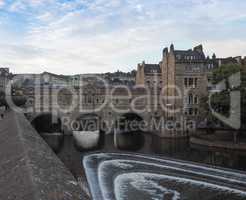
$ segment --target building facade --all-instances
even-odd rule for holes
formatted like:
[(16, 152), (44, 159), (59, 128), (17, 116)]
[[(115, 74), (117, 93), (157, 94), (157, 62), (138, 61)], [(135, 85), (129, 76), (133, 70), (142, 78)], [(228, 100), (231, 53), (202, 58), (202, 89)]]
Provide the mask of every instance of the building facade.
[(207, 88), (208, 84), (207, 73), (209, 69), (214, 67), (210, 59), (205, 56), (202, 45), (200, 45), (192, 49), (186, 50), (175, 50), (174, 45), (170, 45), (170, 49), (164, 48), (161, 62), (158, 64), (147, 64), (143, 63), (138, 65), (136, 80), (137, 85), (143, 85), (152, 87), (155, 86), (161, 90), (162, 104), (164, 106), (163, 115), (167, 120), (184, 121), (185, 119), (189, 120), (193, 119), (196, 120), (200, 117), (202, 112), (199, 105), (202, 98), (208, 95)]
[(137, 72), (136, 77), (136, 84), (139, 85), (144, 85), (148, 87), (149, 88), (160, 88), (162, 85), (162, 75), (161, 68), (160, 64), (146, 64), (144, 61), (140, 64), (138, 64)]
[[(165, 112), (165, 116), (168, 118), (172, 118), (176, 119), (181, 117), (187, 119), (196, 119), (200, 116), (201, 112), (199, 104), (202, 98), (208, 95), (207, 90), (207, 84), (208, 86), (207, 78), (208, 60), (205, 56), (202, 45), (197, 46), (193, 49), (185, 50), (175, 50), (172, 44), (169, 52), (167, 47), (163, 51), (163, 59), (161, 63), (162, 74), (163, 80), (163, 87), (168, 88), (164, 90), (163, 94), (166, 98), (165, 99), (165, 104), (170, 108), (170, 112)], [(173, 113), (172, 110), (177, 112)]]
[(11, 79), (11, 73), (9, 72), (9, 68), (0, 68), (0, 91), (5, 91), (7, 85)]
[(118, 70), (117, 72), (109, 73), (102, 74), (100, 77), (101, 77), (110, 85), (122, 85), (131, 86), (135, 85), (136, 71), (134, 70), (130, 72), (123, 72)]

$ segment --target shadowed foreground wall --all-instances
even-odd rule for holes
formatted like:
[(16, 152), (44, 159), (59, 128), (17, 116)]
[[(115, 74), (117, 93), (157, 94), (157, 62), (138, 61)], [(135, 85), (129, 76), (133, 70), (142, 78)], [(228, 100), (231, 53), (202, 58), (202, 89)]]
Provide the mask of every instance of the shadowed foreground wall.
[(88, 199), (87, 197), (80, 188), (75, 179), (72, 175), (44, 141), (32, 127), (23, 115), (12, 112), (6, 114), (4, 119), (0, 121), (0, 199), (31, 200), (29, 199), (38, 200), (44, 200), (48, 199), (57, 200), (67, 200)]

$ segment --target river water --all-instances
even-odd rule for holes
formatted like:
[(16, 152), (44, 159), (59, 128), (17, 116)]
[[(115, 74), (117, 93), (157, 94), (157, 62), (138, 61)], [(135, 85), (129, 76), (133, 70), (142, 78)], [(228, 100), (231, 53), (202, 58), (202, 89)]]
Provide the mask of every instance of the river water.
[[(92, 153), (101, 153), (114, 152), (120, 154), (130, 153), (128, 155), (142, 154), (150, 157), (159, 157), (175, 159), (187, 161), (190, 161), (205, 164), (211, 166), (216, 166), (233, 169), (233, 171), (241, 170), (246, 171), (246, 154), (238, 152), (215, 151), (199, 148), (195, 148), (190, 145), (188, 139), (173, 139), (161, 138), (148, 134), (139, 134), (132, 137), (131, 134), (122, 136), (115, 140), (114, 135), (110, 134), (100, 138), (99, 146), (91, 151), (78, 149), (75, 145), (73, 137), (68, 135), (64, 139), (59, 148), (56, 152), (59, 157), (69, 169), (76, 178), (82, 179), (84, 185), (88, 184), (85, 178), (85, 171), (82, 164), (85, 158)], [(235, 196), (233, 192), (212, 186), (208, 186), (196, 181), (184, 178), (176, 180), (177, 173), (175, 176), (165, 176), (170, 172), (162, 174), (162, 169), (150, 170), (144, 171), (146, 165), (139, 163), (129, 163), (127, 154), (122, 162), (123, 167), (130, 165), (134, 168), (133, 173), (128, 172), (124, 176), (119, 174), (121, 167), (118, 170), (118, 165), (114, 163), (109, 163), (110, 165), (106, 170), (107, 176), (111, 177), (116, 175), (110, 173), (114, 173), (113, 168), (117, 173), (117, 181), (114, 187), (115, 192), (123, 185), (126, 187), (122, 188), (122, 193), (117, 192), (118, 197), (109, 199), (134, 199), (138, 198), (145, 199), (202, 199), (245, 199), (237, 196)], [(139, 187), (146, 187), (145, 198), (142, 192), (138, 193)], [(98, 171), (97, 167), (98, 161), (96, 165), (87, 165), (92, 170)], [(211, 196), (210, 198), (206, 198), (206, 194)], [(115, 180), (103, 180), (108, 181), (114, 182)], [(93, 187), (99, 188), (99, 184)], [(160, 194), (166, 194), (165, 198)], [(134, 162), (139, 161), (139, 159), (134, 160)], [(147, 164), (149, 161), (144, 160)], [(94, 175), (96, 178), (99, 174)], [(113, 159), (119, 160), (117, 157)], [(138, 181), (134, 180), (138, 177)], [(239, 175), (242, 172), (238, 171)], [(93, 177), (92, 174), (88, 176)], [(114, 188), (108, 189), (110, 191)], [(146, 185), (146, 181), (149, 183)], [(113, 162), (111, 158), (109, 159)]]
[[(89, 151), (80, 151), (82, 150), (75, 147), (74, 141), (72, 136), (65, 136), (64, 142), (60, 146), (59, 150), (57, 154), (61, 159), (70, 169), (75, 176), (78, 172), (81, 166), (81, 158), (88, 153), (96, 151), (101, 152), (133, 152), (142, 153), (148, 155), (153, 155), (169, 157), (173, 158), (178, 159), (206, 164), (239, 170), (246, 171), (246, 154), (240, 152), (230, 151), (220, 151), (208, 150), (204, 148), (196, 148), (192, 147), (189, 143), (189, 139), (172, 139), (162, 138), (148, 134), (143, 134), (144, 138), (140, 137), (130, 138), (128, 139), (133, 140), (131, 145), (124, 140), (125, 139), (119, 138), (123, 141), (116, 147), (114, 138), (113, 134), (102, 137), (99, 146), (93, 150)], [(132, 148), (132, 146), (137, 147), (139, 148)], [(124, 142), (126, 144), (124, 147)]]

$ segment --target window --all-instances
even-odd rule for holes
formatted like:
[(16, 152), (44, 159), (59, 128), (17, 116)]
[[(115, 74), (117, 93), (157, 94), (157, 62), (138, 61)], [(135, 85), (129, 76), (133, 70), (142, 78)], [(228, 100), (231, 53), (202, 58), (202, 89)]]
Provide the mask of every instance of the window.
[(89, 95), (87, 99), (88, 101), (86, 102), (91, 103), (92, 103), (91, 95), (90, 97)]
[(198, 83), (198, 78), (195, 78), (194, 81), (194, 86), (197, 87)]
[(194, 114), (197, 115), (198, 115), (198, 109), (196, 107), (194, 110)]
[(194, 103), (197, 104), (198, 104), (198, 96), (195, 96), (194, 99)]
[(193, 86), (193, 78), (189, 78), (189, 86)]
[(189, 108), (189, 115), (193, 115), (193, 109), (191, 108)]
[(188, 87), (188, 78), (185, 78), (184, 81), (185, 87)]
[(191, 94), (189, 94), (188, 101), (189, 104), (193, 104), (193, 95)]

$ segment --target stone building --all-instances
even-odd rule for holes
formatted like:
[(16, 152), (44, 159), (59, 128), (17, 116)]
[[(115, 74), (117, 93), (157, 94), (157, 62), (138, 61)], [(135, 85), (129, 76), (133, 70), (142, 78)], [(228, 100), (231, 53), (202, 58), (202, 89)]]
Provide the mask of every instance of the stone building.
[(123, 72), (118, 70), (117, 72), (110, 73), (110, 72), (102, 74), (100, 77), (101, 77), (106, 81), (107, 81), (109, 85), (122, 85), (131, 86), (135, 85), (136, 72), (137, 71), (133, 70), (130, 72)]
[(203, 97), (208, 95), (207, 90), (208, 83), (207, 76), (208, 69), (213, 68), (213, 63), (210, 58), (204, 56), (202, 44), (192, 49), (186, 50), (175, 50), (174, 45), (170, 45), (170, 50), (164, 47), (162, 61), (158, 64), (147, 64), (143, 63), (138, 65), (136, 80), (137, 85), (151, 86), (151, 87), (156, 85), (161, 90), (163, 110), (163, 115), (165, 119), (177, 121), (191, 120), (192, 119), (196, 120), (200, 117), (202, 112), (200, 109), (199, 103)]
[(245, 62), (245, 58), (244, 58), (241, 56), (231, 57), (221, 58), (217, 58), (215, 54), (214, 53), (212, 59), (210, 59), (210, 62), (213, 64), (214, 68), (219, 67), (223, 65), (243, 65)]
[(146, 64), (143, 60), (142, 64), (138, 64), (137, 72), (136, 77), (136, 84), (139, 85), (144, 85), (150, 88), (160, 88), (161, 85), (162, 87), (162, 79), (161, 68), (160, 64)]
[(7, 85), (11, 78), (11, 73), (9, 72), (9, 68), (0, 68), (0, 91), (5, 91)]
[[(175, 50), (172, 44), (169, 52), (167, 47), (163, 51), (163, 58), (161, 62), (162, 75), (163, 83), (163, 87), (168, 88), (163, 91), (165, 105), (170, 108), (171, 112), (165, 112), (165, 116), (168, 118), (172, 118), (176, 119), (182, 117), (186, 119), (195, 119), (200, 116), (201, 112), (199, 105), (200, 101), (202, 97), (207, 96), (207, 75), (208, 61), (204, 54), (202, 45), (197, 46), (193, 49), (185, 50)], [(172, 110), (177, 110), (177, 112), (173, 113)], [(171, 98), (177, 96), (179, 98)]]
[(70, 85), (70, 78), (68, 76), (60, 75), (55, 74), (47, 72), (42, 72), (44, 73), (40, 74), (40, 84), (42, 85), (46, 85), (52, 87), (57, 87), (57, 88), (61, 87), (65, 87)]

